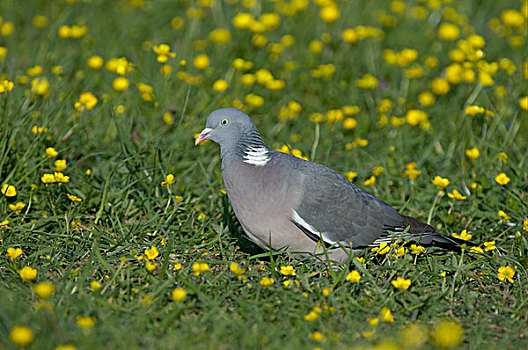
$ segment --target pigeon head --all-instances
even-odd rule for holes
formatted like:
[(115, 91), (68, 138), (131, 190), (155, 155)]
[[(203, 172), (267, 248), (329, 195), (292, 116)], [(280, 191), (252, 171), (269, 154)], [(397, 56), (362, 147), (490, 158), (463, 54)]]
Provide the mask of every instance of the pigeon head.
[(222, 148), (234, 145), (242, 140), (250, 134), (258, 133), (255, 126), (250, 118), (246, 114), (239, 110), (234, 108), (223, 108), (212, 112), (208, 117), (206, 122), (206, 126), (195, 140), (196, 145), (206, 140), (210, 140), (219, 144)]

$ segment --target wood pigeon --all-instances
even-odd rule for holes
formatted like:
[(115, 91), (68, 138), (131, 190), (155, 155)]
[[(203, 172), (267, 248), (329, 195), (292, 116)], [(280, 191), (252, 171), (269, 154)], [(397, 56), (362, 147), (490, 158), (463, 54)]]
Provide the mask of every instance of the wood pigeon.
[(222, 108), (211, 113), (207, 119), (206, 126), (196, 139), (196, 145), (205, 140), (214, 141), (220, 145), (223, 177), (226, 191), (237, 218), (247, 235), (254, 243), (267, 250), (286, 250), (298, 257), (309, 256), (327, 257), (331, 260), (341, 262), (365, 248), (377, 246), (384, 242), (388, 243), (400, 237), (424, 245), (456, 246), (471, 243), (437, 233), (431, 226), (416, 219), (399, 213), (380, 199), (358, 188), (335, 171), (324, 166), (273, 150), (266, 146), (252, 120), (243, 112), (234, 108)]

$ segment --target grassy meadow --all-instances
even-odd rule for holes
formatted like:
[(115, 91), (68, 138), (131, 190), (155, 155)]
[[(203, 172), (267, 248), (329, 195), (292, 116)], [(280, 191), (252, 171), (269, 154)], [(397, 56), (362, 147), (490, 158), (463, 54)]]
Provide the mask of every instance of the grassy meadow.
[[(80, 0), (34, 1), (0, 1), (0, 349), (62, 349), (247, 349), (526, 349), (528, 345), (528, 1), (368, 0), (181, 0)], [(375, 249), (338, 267), (312, 261), (298, 261), (286, 253), (262, 251), (243, 234), (223, 189), (218, 145), (207, 142), (195, 148), (193, 139), (204, 127), (208, 113), (231, 105), (251, 115), (268, 146), (329, 166), (402, 212), (432, 224), (440, 232), (479, 244), (460, 252), (396, 243)]]

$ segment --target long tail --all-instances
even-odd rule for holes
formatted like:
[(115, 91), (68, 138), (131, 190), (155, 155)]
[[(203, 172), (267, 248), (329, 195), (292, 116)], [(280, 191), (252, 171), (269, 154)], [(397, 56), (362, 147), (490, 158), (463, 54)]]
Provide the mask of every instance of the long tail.
[(443, 248), (458, 248), (463, 245), (472, 246), (478, 246), (475, 243), (452, 237), (441, 234), (435, 231), (433, 227), (415, 218), (406, 215), (402, 215), (404, 225), (409, 227), (409, 233), (410, 233), (419, 237), (419, 241), (421, 244), (428, 245), (433, 244), (439, 246)]
[(432, 240), (435, 245), (442, 247), (450, 247), (457, 246), (466, 245), (469, 247), (474, 246), (478, 246), (475, 243), (461, 239), (444, 235), (439, 233), (437, 233), (433, 235)]

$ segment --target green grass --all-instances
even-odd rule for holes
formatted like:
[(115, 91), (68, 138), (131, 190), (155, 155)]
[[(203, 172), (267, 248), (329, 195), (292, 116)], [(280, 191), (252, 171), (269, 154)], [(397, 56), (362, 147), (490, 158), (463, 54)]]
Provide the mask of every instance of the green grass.
[[(51, 349), (68, 343), (78, 348), (281, 348), (409, 348), (410, 343), (400, 337), (406, 326), (418, 323), (427, 334), (422, 349), (435, 348), (433, 337), (438, 324), (448, 318), (465, 330), (460, 348), (526, 348), (528, 341), (527, 242), (528, 191), (528, 112), (520, 107), (520, 99), (528, 94), (526, 13), (523, 25), (493, 30), (489, 20), (509, 21), (501, 15), (506, 8), (521, 11), (520, 2), (457, 1), (445, 4), (405, 1), (404, 13), (394, 13), (387, 1), (337, 2), (341, 17), (334, 23), (325, 23), (319, 15), (320, 7), (311, 2), (294, 16), (281, 15), (278, 28), (263, 32), (271, 44), (290, 33), (296, 41), (277, 55), (251, 44), (252, 32), (235, 28), (231, 21), (241, 11), (255, 16), (280, 10), (281, 1), (256, 3), (252, 9), (243, 6), (252, 1), (215, 1), (211, 7), (199, 7), (208, 1), (91, 1), (73, 2), (1, 2), (0, 46), (8, 50), (0, 65), (1, 78), (15, 82), (13, 90), (0, 94), (0, 184), (16, 186), (16, 197), (0, 196), (0, 222), (9, 221), (0, 231), (0, 348), (18, 348), (8, 337), (16, 324), (30, 327), (35, 337), (29, 349)], [(294, 259), (286, 253), (265, 253), (245, 237), (224, 194), (218, 146), (210, 143), (196, 148), (193, 141), (212, 109), (242, 104), (272, 149), (287, 144), (340, 173), (357, 172), (356, 185), (382, 198), (401, 212), (428, 221), (444, 234), (468, 230), (477, 244), (494, 241), (497, 248), (483, 254), (428, 248), (425, 253), (397, 258), (365, 251), (365, 265), (354, 259), (340, 267)], [(484, 60), (491, 63), (508, 57), (517, 69), (510, 74), (500, 67), (493, 75), (493, 86), (480, 86), (474, 60), (468, 68), (477, 74), (476, 80), (453, 85), (430, 106), (419, 105), (418, 94), (431, 89), (433, 79), (446, 76), (450, 51), (473, 32), (485, 38)], [(122, 93), (111, 88), (117, 73), (88, 67), (87, 58), (98, 54), (106, 60), (125, 56), (134, 66), (126, 76), (131, 85)], [(241, 83), (243, 73), (232, 67), (237, 57), (254, 63), (248, 74), (264, 68), (285, 82), (285, 88), (275, 92), (256, 82), (251, 88)], [(356, 129), (345, 130), (340, 122), (313, 123), (313, 113), (323, 113), (347, 105), (359, 106)], [(385, 116), (405, 117), (409, 109), (426, 111), (429, 124), (397, 126), (384, 122), (377, 109), (383, 98), (393, 102)], [(384, 36), (347, 43), (340, 38), (343, 30), (361, 25), (382, 29)], [(383, 59), (383, 49), (399, 50), (415, 48), (419, 55), (407, 68), (389, 64)], [(57, 159), (66, 159), (69, 183), (45, 185), (40, 178), (51, 171)], [(174, 72), (163, 76), (151, 46), (166, 42), (177, 56), (167, 60)], [(462, 30), (457, 41), (442, 41), (437, 34), (439, 24), (455, 20)], [(99, 99), (94, 108), (80, 113), (73, 107), (81, 93), (90, 91)], [(82, 38), (59, 38), (60, 25), (85, 25), (89, 31)], [(437, 175), (451, 180), (445, 192), (460, 191), (467, 199), (455, 202), (430, 181)], [(48, 300), (40, 300), (32, 288), (39, 282), (52, 282), (56, 290)], [(160, 251), (153, 272), (138, 257), (153, 245)], [(381, 81), (376, 89), (361, 89), (354, 82), (368, 72)], [(210, 42), (209, 33), (216, 28), (230, 29), (231, 40), (223, 44)], [(303, 109), (292, 118), (279, 118), (280, 109), (295, 100)], [(396, 321), (370, 326), (368, 320), (379, 317), (383, 306), (390, 309)], [(326, 78), (313, 78), (311, 71), (322, 64), (334, 64), (335, 72)], [(466, 116), (465, 106), (478, 104), (496, 115)], [(500, 266), (515, 266), (513, 283), (497, 278)], [(140, 82), (151, 85), (154, 96), (151, 102), (143, 100), (136, 86)], [(35, 281), (24, 281), (17, 272), (26, 265), (39, 271)], [(193, 67), (193, 58), (205, 52), (211, 60), (205, 71)], [(38, 96), (31, 82), (37, 78), (49, 80), (46, 94)], [(376, 165), (384, 167), (373, 188), (363, 186)], [(412, 280), (409, 290), (399, 291), (389, 283), (399, 277)], [(422, 173), (414, 180), (402, 175), (409, 161)], [(92, 316), (95, 326), (81, 329), (76, 322), (77, 316)], [(404, 69), (421, 66), (424, 77), (409, 80)], [(196, 277), (191, 268), (195, 262), (206, 262), (211, 269)], [(182, 302), (172, 301), (171, 294), (176, 286), (188, 291)], [(248, 270), (239, 279), (228, 268), (234, 261)], [(229, 88), (220, 94), (211, 87), (217, 79), (226, 79)], [(244, 101), (248, 93), (264, 97), (261, 107)], [(357, 270), (362, 277), (358, 284), (345, 280), (349, 270)], [(303, 319), (315, 306), (323, 309), (315, 322)], [(310, 52), (309, 43), (316, 39), (324, 43), (321, 53)], [(31, 24), (36, 15), (46, 16), (47, 24), (40, 29)], [(13, 260), (6, 255), (8, 248), (22, 248), (23, 254)], [(512, 180), (501, 187), (494, 179), (502, 171)], [(280, 267), (294, 265), (296, 276), (282, 276)], [(477, 146), (481, 155), (470, 161), (464, 151)], [(172, 172), (176, 181), (167, 188), (159, 184)], [(349, 147), (358, 137), (370, 141), (365, 147)], [(204, 12), (202, 18), (188, 18), (190, 7)], [(272, 277), (276, 283), (267, 288), (259, 284), (263, 277)], [(421, 20), (412, 15), (420, 5), (428, 14)], [(47, 147), (54, 147), (59, 155), (50, 159), (45, 156)], [(27, 205), (18, 214), (8, 206), (19, 202)], [(27, 69), (39, 65), (43, 72), (28, 77)], [(184, 21), (178, 30), (170, 25), (175, 15)], [(429, 56), (439, 59), (433, 68), (424, 64)], [(34, 125), (49, 128), (38, 135), (31, 132)], [(72, 203), (66, 193), (82, 198), (81, 203)], [(323, 341), (312, 340), (315, 331), (323, 333)], [(199, 81), (181, 80), (183, 71)], [(91, 281), (98, 281), (102, 288), (91, 291)], [(500, 223), (499, 210), (511, 217)], [(508, 160), (498, 160), (499, 152), (506, 152)], [(520, 47), (509, 42), (525, 39)], [(282, 282), (294, 279), (288, 288)], [(121, 104), (125, 113), (115, 112)], [(162, 117), (171, 111), (172, 119)]]

